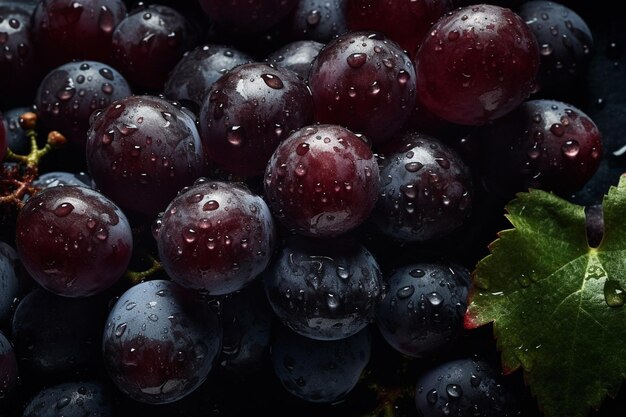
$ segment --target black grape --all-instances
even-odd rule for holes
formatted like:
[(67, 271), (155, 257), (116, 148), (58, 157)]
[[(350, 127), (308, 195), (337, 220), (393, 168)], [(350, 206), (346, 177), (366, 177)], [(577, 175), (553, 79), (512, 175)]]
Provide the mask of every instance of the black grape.
[(112, 397), (105, 385), (99, 382), (90, 381), (88, 382), (69, 382), (43, 389), (36, 394), (25, 407), (23, 417), (113, 417)]

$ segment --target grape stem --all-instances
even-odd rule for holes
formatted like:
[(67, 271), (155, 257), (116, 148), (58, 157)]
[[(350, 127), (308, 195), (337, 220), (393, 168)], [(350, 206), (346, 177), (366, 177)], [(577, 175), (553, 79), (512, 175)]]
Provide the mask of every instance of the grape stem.
[(161, 263), (154, 257), (148, 252), (145, 252), (141, 255), (149, 261), (150, 265), (146, 270), (141, 271), (137, 271), (127, 270), (125, 276), (135, 285), (149, 278), (155, 274), (163, 270)]
[(20, 123), (30, 141), (31, 149), (28, 155), (23, 155), (15, 153), (11, 149), (7, 149), (5, 161), (16, 162), (18, 165), (2, 164), (0, 171), (0, 208), (5, 209), (12, 207), (20, 210), (24, 204), (24, 197), (27, 195), (33, 195), (39, 190), (32, 185), (34, 180), (39, 176), (39, 164), (42, 158), (51, 151), (66, 144), (66, 139), (61, 133), (54, 131), (49, 133), (45, 145), (40, 149), (37, 143), (37, 137), (36, 126), (37, 116), (31, 112), (27, 112), (20, 116)]

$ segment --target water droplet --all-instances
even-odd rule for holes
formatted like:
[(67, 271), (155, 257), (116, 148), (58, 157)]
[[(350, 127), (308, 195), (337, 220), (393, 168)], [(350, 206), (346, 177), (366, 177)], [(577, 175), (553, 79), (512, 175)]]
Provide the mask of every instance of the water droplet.
[(441, 305), (444, 300), (444, 298), (438, 293), (436, 292), (432, 292), (427, 295), (427, 299), (432, 306), (436, 307), (440, 305)]
[(311, 26), (315, 26), (318, 25), (321, 20), (321, 14), (319, 10), (312, 10), (307, 14), (306, 19), (306, 23)]
[(62, 203), (54, 209), (53, 213), (57, 216), (60, 217), (64, 217), (68, 215), (73, 211), (74, 207), (71, 203)]
[(560, 137), (564, 136), (565, 130), (562, 124), (558, 123), (554, 123), (550, 128), (550, 130), (555, 136)]
[(167, 291), (165, 290), (160, 290), (156, 292), (156, 295), (160, 297), (165, 297), (167, 295)]
[(155, 322), (158, 321), (158, 316), (155, 314), (150, 314), (149, 316), (148, 314), (148, 319), (151, 321)]
[(203, 209), (205, 211), (211, 211), (215, 210), (219, 208), (219, 203), (215, 200), (211, 200), (204, 204)]
[(410, 79), (410, 75), (407, 71), (403, 70), (400, 70), (397, 77), (399, 83), (402, 85), (406, 85)]
[(348, 269), (342, 266), (337, 266), (336, 271), (338, 277), (344, 280), (348, 279), (350, 276)]
[(112, 85), (109, 83), (103, 83), (101, 88), (104, 93), (109, 95), (113, 93), (114, 89)]
[(197, 236), (197, 235), (196, 231), (192, 228), (187, 228), (183, 230), (183, 237), (186, 243), (192, 243), (196, 240)]
[(367, 55), (363, 53), (353, 53), (346, 58), (346, 60), (349, 66), (353, 68), (359, 68), (364, 65), (367, 60)]
[(446, 387), (446, 392), (448, 396), (451, 400), (453, 399), (455, 400), (460, 398), (463, 396), (463, 392), (462, 387), (456, 384), (448, 384)]
[(277, 76), (270, 74), (262, 74), (261, 77), (264, 80), (265, 84), (271, 88), (276, 89), (281, 89), (285, 86), (284, 85), (281, 79)]
[(115, 336), (117, 337), (121, 337), (124, 333), (125, 332), (127, 327), (127, 323), (122, 323), (116, 327), (115, 332)]
[(296, 151), (297, 155), (302, 156), (306, 154), (309, 150), (310, 149), (310, 145), (308, 143), (304, 142), (302, 143), (301, 143), (297, 146)]
[(57, 408), (55, 409), (61, 409), (65, 407), (70, 404), (71, 400), (69, 397), (65, 396), (62, 396), (57, 402), (55, 407)]
[(415, 290), (415, 289), (413, 285), (408, 285), (410, 286), (405, 286), (399, 289), (396, 294), (398, 298), (403, 299), (409, 298), (410, 297), (414, 294)]
[(125, 308), (128, 312), (129, 311), (135, 308), (137, 304), (133, 302), (131, 302), (127, 304)]
[(306, 175), (307, 174), (307, 170), (305, 166), (302, 164), (298, 164), (296, 168), (295, 169), (295, 174), (300, 177), (302, 177)]
[(374, 81), (370, 86), (367, 91), (368, 95), (372, 96), (376, 96), (380, 93), (381, 89), (380, 85), (379, 85), (378, 81)]
[(428, 391), (426, 395), (426, 399), (429, 404), (433, 405), (437, 402), (438, 398), (438, 395), (437, 390), (433, 389), (429, 391)]
[(418, 162), (412, 162), (405, 164), (405, 169), (408, 171), (413, 173), (418, 171), (423, 168), (424, 165), (422, 163)]
[(470, 378), (470, 382), (471, 386), (476, 387), (478, 387), (481, 381), (481, 379), (479, 376), (472, 374)]
[(570, 158), (575, 158), (578, 154), (580, 150), (580, 146), (578, 142), (576, 140), (570, 139), (572, 140), (568, 140), (562, 145), (561, 149), (564, 155)]
[(440, 158), (435, 158), (435, 160), (439, 166), (445, 169), (449, 169), (450, 167), (450, 162), (447, 158), (443, 158), (439, 157)]
[(229, 130), (227, 134), (227, 139), (230, 144), (234, 146), (240, 146), (243, 142), (243, 140), (239, 131), (241, 127), (242, 126), (234, 126), (229, 129)]
[(409, 272), (409, 275), (414, 278), (420, 278), (425, 276), (425, 272), (421, 269), (414, 269)]
[(605, 282), (603, 291), (606, 304), (610, 307), (622, 307), (626, 302), (626, 293), (622, 287), (619, 281), (611, 279), (607, 279)]
[(103, 228), (99, 228), (95, 234), (95, 236), (98, 240), (103, 241), (107, 240), (108, 236), (108, 234), (107, 230)]
[(111, 33), (115, 27), (115, 20), (114, 16), (112, 12), (108, 7), (103, 5), (100, 10), (100, 13), (98, 19), (98, 26), (103, 32), (107, 33)]
[(337, 297), (333, 294), (332, 293), (328, 293), (326, 299), (327, 297), (327, 304), (329, 308), (334, 309), (338, 307), (339, 305), (339, 301)]
[(540, 48), (540, 51), (541, 55), (546, 56), (552, 54), (553, 50), (553, 49), (550, 44), (542, 44)]

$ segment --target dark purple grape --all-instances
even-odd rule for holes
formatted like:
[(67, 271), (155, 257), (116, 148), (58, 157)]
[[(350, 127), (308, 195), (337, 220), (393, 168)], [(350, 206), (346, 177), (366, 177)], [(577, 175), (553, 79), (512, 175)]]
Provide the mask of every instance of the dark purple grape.
[(539, 49), (534, 36), (523, 20), (509, 9), (483, 4), (458, 9), (439, 20), (420, 46), (415, 59), (418, 98), (425, 108), (439, 117), (450, 122), (466, 125), (481, 125), (498, 118), (514, 109), (534, 91), (536, 77), (539, 66)]
[(294, 38), (312, 40), (325, 43), (348, 32), (345, 15), (346, 7), (346, 1), (342, 0), (299, 0), (297, 5), (290, 18), (291, 22), (291, 33)]
[(421, 242), (443, 237), (459, 227), (471, 212), (473, 193), (472, 178), (468, 168), (457, 153), (439, 140), (423, 134), (407, 133), (401, 138), (402, 146), (394, 153), (385, 158), (380, 174), (382, 182), (380, 196), (372, 214), (372, 219), (383, 233), (395, 239), (410, 242)]
[(572, 87), (575, 81), (581, 79), (593, 47), (593, 39), (591, 31), (583, 19), (571, 9), (563, 5), (549, 1), (526, 1), (520, 8), (519, 13), (523, 20), (527, 23), (534, 35), (540, 48), (540, 57), (539, 78), (542, 88), (551, 91)]
[(408, 53), (410, 57), (414, 57), (420, 44), (427, 34), (432, 25), (451, 7), (451, 0), (346, 0), (347, 5), (346, 16), (348, 26), (352, 31), (369, 30), (379, 31), (397, 43)]
[[(30, 141), (27, 137), (24, 130), (20, 127), (19, 119), (23, 113), (32, 111), (32, 109), (27, 107), (17, 107), (19, 108), (14, 108), (3, 113), (5, 134), (7, 146), (14, 152), (20, 154), (27, 154), (30, 150), (31, 146)], [(1, 138), (2, 134), (0, 132), (0, 142)]]
[(37, 58), (32, 36), (31, 14), (27, 7), (14, 3), (2, 3), (0, 7), (0, 44), (3, 48), (0, 56), (0, 105), (5, 106), (24, 105), (30, 103), (36, 90), (42, 71)]
[(524, 191), (530, 188), (537, 188), (553, 191), (564, 196), (580, 189), (594, 174), (600, 163), (602, 152), (602, 139), (598, 128), (588, 116), (575, 107), (565, 103), (549, 100), (533, 100), (525, 103), (508, 115), (483, 129), (479, 134), (481, 141), (485, 182), (489, 190), (507, 198), (519, 191)]
[(109, 391), (103, 383), (95, 381), (68, 382), (42, 389), (32, 398), (26, 406), (22, 415), (24, 417), (83, 417), (87, 416), (98, 417), (114, 417), (113, 405), (112, 402), (113, 398)]
[(42, 123), (47, 129), (60, 131), (71, 143), (83, 149), (87, 140), (87, 132), (89, 128), (90, 116), (97, 110), (103, 109), (115, 101), (128, 97), (132, 94), (128, 84), (122, 75), (110, 66), (94, 61), (79, 61), (65, 64), (51, 71), (40, 84), (35, 100), (39, 117)]
[(275, 238), (274, 223), (269, 209), (263, 199), (249, 191), (243, 184), (203, 180), (175, 198), (167, 208), (156, 232), (156, 238), (162, 265), (172, 280), (183, 286), (208, 292), (212, 295), (223, 295), (239, 290), (256, 278), (267, 266), (272, 255)]
[(373, 256), (360, 244), (355, 240), (346, 237), (330, 240), (318, 240), (302, 238), (296, 238), (287, 242), (270, 268), (265, 272), (263, 281), (270, 304), (278, 317), (284, 324), (301, 335), (318, 340), (337, 340), (352, 336), (364, 328), (374, 319), (375, 311), (382, 296), (383, 284), (381, 272)]
[(14, 354), (13, 347), (0, 330), (0, 401), (8, 397), (15, 388), (18, 381), (18, 371), (17, 362)]
[(252, 62), (252, 58), (245, 54), (234, 49), (218, 45), (204, 45), (186, 53), (171, 72), (164, 88), (165, 96), (170, 99), (178, 101), (198, 112), (212, 85), (224, 74), (231, 69), (239, 65)]
[(324, 46), (324, 44), (314, 41), (306, 40), (293, 42), (285, 45), (274, 52), (267, 57), (267, 61), (273, 64), (290, 70), (294, 72), (304, 81), (308, 82), (309, 73), (312, 63)]
[(224, 170), (235, 175), (251, 177), (263, 174), (268, 160), (280, 142), (293, 131), (312, 122), (312, 100), (310, 92), (305, 83), (294, 73), (285, 69), (260, 63), (253, 63), (239, 66), (231, 70), (215, 83), (203, 104), (200, 114), (200, 132), (209, 158)]
[(357, 384), (361, 375), (369, 361), (371, 350), (371, 336), (369, 330), (365, 329), (343, 340), (323, 341), (310, 339), (297, 334), (281, 326), (273, 344), (272, 359), (274, 371), (287, 391), (299, 398), (309, 402), (320, 403), (331, 403), (343, 399)]
[(19, 283), (15, 271), (15, 263), (17, 259), (17, 253), (8, 245), (3, 242), (0, 242), (0, 325), (10, 318), (11, 311), (15, 300), (18, 295), (19, 287)]
[(152, 218), (162, 211), (183, 187), (192, 184), (194, 180), (203, 175), (206, 167), (202, 144), (193, 117), (178, 107), (163, 99), (150, 96), (131, 96), (110, 105), (94, 119), (88, 134), (87, 149), (87, 162), (90, 174), (101, 191), (124, 209), (139, 213)]
[(416, 403), (418, 414), (423, 417), (480, 416), (515, 417), (521, 415), (516, 399), (503, 383), (501, 375), (488, 363), (475, 357), (455, 360), (443, 363), (420, 375), (417, 382), (416, 397)]
[(113, 47), (113, 61), (121, 73), (133, 84), (145, 89), (161, 91), (169, 73), (187, 50), (191, 49), (195, 44), (196, 35), (193, 28), (183, 15), (170, 7), (159, 5), (150, 5), (144, 8), (140, 8), (122, 20), (113, 33), (112, 43)]
[(5, 156), (7, 152), (8, 146), (7, 134), (5, 126), (5, 122), (2, 117), (1, 112), (0, 115), (0, 163), (1, 163)]
[(209, 17), (222, 31), (233, 34), (246, 34), (260, 32), (267, 30), (286, 17), (289, 13), (296, 5), (299, 0), (249, 0), (245, 1), (235, 0), (199, 0), (200, 4), (205, 12)]
[(471, 282), (469, 271), (457, 265), (441, 262), (429, 263), (423, 262), (404, 266), (394, 271), (386, 280), (386, 296), (379, 306), (377, 317), (378, 326), (386, 341), (399, 352), (412, 357), (423, 357), (450, 348), (461, 334), (463, 327), (463, 318), (467, 305), (468, 292)]
[(33, 186), (43, 189), (59, 186), (79, 186), (93, 189), (97, 188), (88, 174), (82, 172), (77, 174), (73, 173), (58, 171), (50, 172), (41, 175), (33, 182)]
[(64, 186), (44, 189), (29, 199), (18, 215), (16, 243), (21, 262), (32, 277), (43, 287), (56, 294), (69, 297), (84, 297), (98, 293), (112, 286), (125, 272), (131, 257), (133, 245), (133, 239), (129, 223), (124, 214), (114, 203), (98, 192), (84, 187)]
[(53, 68), (76, 59), (81, 60), (93, 60), (107, 63), (111, 62), (113, 31), (126, 15), (126, 8), (122, 0), (79, 0), (75, 1), (61, 0), (41, 0), (33, 13), (33, 34), (36, 42), (37, 50), (46, 68)]
[(379, 173), (377, 162), (370, 148), (362, 139), (343, 127), (331, 125), (314, 125), (296, 131), (278, 146), (267, 166), (264, 184), (268, 204), (279, 221), (289, 229), (308, 236), (325, 237), (340, 235), (354, 228), (366, 220), (375, 204), (380, 187)]
[(15, 344), (15, 350), (20, 366), (36, 375), (65, 374), (77, 371), (82, 372), (93, 369), (100, 359), (100, 340), (107, 313), (107, 303), (104, 297), (93, 297), (74, 299), (59, 296), (42, 289), (35, 289), (24, 297), (18, 305), (12, 323), (12, 333)]
[(400, 130), (410, 115), (415, 102), (415, 71), (409, 58), (398, 45), (379, 34), (371, 32), (356, 32), (347, 34), (331, 42), (322, 49), (314, 62), (309, 75), (309, 84), (312, 92), (315, 109), (315, 120), (322, 123), (339, 124), (355, 132), (363, 134), (374, 144), (388, 140)]
[(270, 342), (273, 314), (261, 286), (254, 285), (247, 288), (226, 298), (222, 301), (222, 308), (221, 313), (223, 329), (223, 338), (222, 349), (219, 361), (221, 371), (235, 379), (241, 379), (261, 369), (265, 359), (269, 358)]
[(163, 404), (179, 400), (189, 394), (205, 381), (220, 350), (222, 331), (217, 315), (193, 292), (168, 281), (157, 280), (144, 282), (132, 287), (121, 296), (110, 312), (103, 336), (103, 353), (106, 368), (112, 380), (119, 389), (134, 400), (150, 404)]

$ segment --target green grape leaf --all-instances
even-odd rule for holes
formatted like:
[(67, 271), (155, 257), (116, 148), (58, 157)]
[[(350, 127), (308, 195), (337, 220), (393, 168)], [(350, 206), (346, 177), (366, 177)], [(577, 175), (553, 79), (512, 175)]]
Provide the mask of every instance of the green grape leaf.
[(546, 417), (583, 417), (593, 408), (598, 408), (605, 398), (616, 394), (626, 374), (626, 221), (626, 177), (622, 177), (617, 187), (612, 187), (603, 200), (605, 231), (602, 241), (597, 248), (590, 248), (587, 241), (584, 208), (570, 203), (544, 191), (534, 190), (520, 194), (507, 205), (507, 217), (514, 228), (500, 232), (499, 238), (490, 245), (491, 254), (479, 262), (473, 274), (474, 285), (465, 319), (465, 328), (474, 328), (492, 322), (505, 374), (522, 367), (524, 376)]

